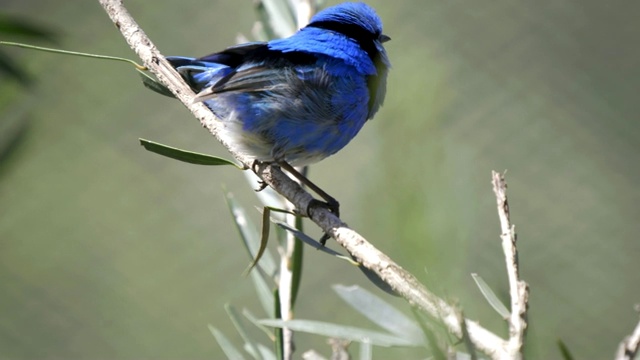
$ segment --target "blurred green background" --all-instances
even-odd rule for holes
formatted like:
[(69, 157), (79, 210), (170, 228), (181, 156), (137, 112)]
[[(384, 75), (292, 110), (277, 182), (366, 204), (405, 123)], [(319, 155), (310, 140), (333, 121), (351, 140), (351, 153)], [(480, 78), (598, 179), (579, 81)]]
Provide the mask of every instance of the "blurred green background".
[[(640, 301), (640, 29), (640, 3), (633, 1), (565, 0), (478, 0), (373, 2), (393, 40), (386, 46), (393, 64), (385, 107), (346, 149), (312, 168), (310, 177), (342, 202), (343, 219), (443, 296), (462, 305), (466, 315), (504, 336), (505, 326), (480, 295), (469, 274), (478, 272), (506, 301), (507, 287), (494, 199), (489, 183), (491, 170), (507, 170), (513, 220), (518, 230), (522, 276), (531, 286), (529, 358), (559, 359), (556, 341), (561, 338), (578, 358), (612, 358), (618, 343), (639, 320), (632, 306)], [(136, 139), (141, 137), (188, 149), (226, 156), (226, 152), (179, 103), (145, 90), (129, 65), (15, 49), (2, 48), (22, 63), (37, 84), (27, 89), (4, 77), (0, 88), (0, 358), (15, 359), (177, 359), (219, 358), (223, 355), (205, 325), (212, 323), (240, 344), (222, 306), (228, 302), (260, 312), (249, 278), (241, 276), (248, 260), (223, 199), (223, 184), (250, 210), (259, 203), (241, 172), (228, 168), (206, 168), (183, 164), (144, 151)], [(250, 1), (156, 1), (130, 0), (125, 3), (157, 46), (167, 55), (203, 55), (234, 43), (238, 32), (248, 34), (255, 17)], [(135, 58), (96, 1), (3, 0), (0, 11), (40, 22), (59, 32), (61, 48)], [(330, 289), (332, 283), (369, 285), (360, 272), (339, 261), (308, 249), (296, 316), (366, 327), (373, 326), (346, 307)], [(310, 347), (329, 352), (322, 338), (297, 334), (298, 355)], [(415, 350), (375, 349), (375, 356), (426, 357)], [(406, 310), (401, 299), (387, 299)], [(320, 231), (309, 225), (309, 232), (319, 237)]]

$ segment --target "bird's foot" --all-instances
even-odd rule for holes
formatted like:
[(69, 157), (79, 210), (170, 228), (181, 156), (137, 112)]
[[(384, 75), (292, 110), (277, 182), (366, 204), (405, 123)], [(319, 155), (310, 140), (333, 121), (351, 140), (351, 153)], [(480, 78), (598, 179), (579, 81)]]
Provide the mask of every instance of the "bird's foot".
[(326, 209), (332, 213), (337, 217), (341, 216), (339, 211), (340, 203), (333, 198), (329, 198), (326, 202), (321, 200), (313, 199), (310, 201), (306, 209), (307, 217), (311, 218), (314, 208), (322, 208)]
[[(316, 199), (312, 199), (309, 203), (306, 211), (308, 217), (311, 217), (314, 210), (318, 208), (322, 208), (326, 209), (338, 217), (339, 217), (339, 202), (334, 199), (335, 198), (331, 198), (326, 202), (324, 202)], [(332, 237), (328, 233), (324, 233), (319, 241), (323, 247), (328, 242), (326, 241)]]
[(268, 184), (262, 180), (258, 180), (258, 188), (254, 189), (255, 192), (260, 192), (269, 186), (268, 185)]

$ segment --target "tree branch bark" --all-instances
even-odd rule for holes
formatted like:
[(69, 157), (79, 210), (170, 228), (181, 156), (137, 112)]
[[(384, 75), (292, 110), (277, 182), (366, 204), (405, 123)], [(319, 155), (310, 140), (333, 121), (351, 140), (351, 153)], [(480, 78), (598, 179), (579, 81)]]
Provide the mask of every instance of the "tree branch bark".
[(517, 237), (515, 231), (515, 226), (511, 224), (510, 217), (509, 206), (506, 191), (507, 186), (503, 174), (493, 171), (492, 176), (493, 189), (496, 196), (497, 205), (502, 234), (501, 235), (503, 251), (505, 255), (506, 266), (510, 291), (511, 309), (511, 315), (508, 320), (509, 324), (509, 338), (507, 348), (508, 353), (512, 359), (521, 359), (527, 325), (528, 295), (528, 286), (525, 281), (520, 280), (519, 272), (518, 255), (516, 245)]

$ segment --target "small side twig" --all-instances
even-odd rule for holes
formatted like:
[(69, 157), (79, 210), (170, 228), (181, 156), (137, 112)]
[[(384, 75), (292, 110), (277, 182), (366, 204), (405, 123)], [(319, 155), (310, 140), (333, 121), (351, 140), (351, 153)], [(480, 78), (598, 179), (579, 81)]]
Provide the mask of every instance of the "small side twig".
[[(615, 360), (631, 360), (635, 359), (640, 352), (640, 322), (638, 322), (632, 334), (624, 338), (620, 344), (616, 353)], [(640, 311), (640, 305), (636, 306), (636, 310)]]
[(527, 324), (528, 294), (528, 284), (520, 279), (519, 272), (518, 255), (516, 245), (517, 237), (515, 231), (515, 226), (511, 224), (510, 217), (509, 206), (506, 191), (507, 186), (505, 181), (504, 174), (492, 171), (492, 179), (493, 189), (496, 196), (497, 205), (501, 228), (502, 247), (504, 252), (508, 277), (511, 306), (511, 314), (508, 320), (509, 324), (509, 338), (506, 350), (511, 359), (521, 359)]

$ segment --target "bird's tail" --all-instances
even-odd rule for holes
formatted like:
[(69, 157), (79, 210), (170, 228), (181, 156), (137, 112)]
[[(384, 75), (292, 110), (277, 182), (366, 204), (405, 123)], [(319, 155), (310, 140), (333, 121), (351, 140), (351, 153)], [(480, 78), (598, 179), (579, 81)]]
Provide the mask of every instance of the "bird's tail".
[(197, 94), (193, 101), (198, 102), (206, 100), (212, 97), (211, 90), (212, 86), (225, 76), (232, 72), (232, 69), (226, 65), (213, 62), (209, 62), (187, 57), (172, 56), (166, 58)]

